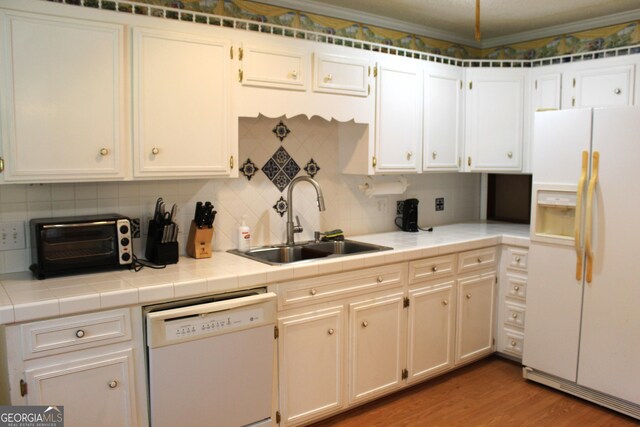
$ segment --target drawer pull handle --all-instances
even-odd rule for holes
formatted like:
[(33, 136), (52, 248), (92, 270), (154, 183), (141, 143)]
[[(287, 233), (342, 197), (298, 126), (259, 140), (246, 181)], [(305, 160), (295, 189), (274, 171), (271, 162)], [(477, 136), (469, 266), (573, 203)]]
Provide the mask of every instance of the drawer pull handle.
[(435, 272), (433, 273), (437, 272), (438, 268), (437, 270), (437, 266), (433, 266), (432, 268), (432, 272)]
[(466, 296), (467, 299), (471, 299), (472, 295), (469, 293), (467, 293)]
[(328, 335), (333, 335), (335, 332), (336, 331), (332, 328), (331, 328), (329, 329), (328, 330)]
[(75, 334), (77, 338), (81, 338), (85, 336), (85, 331), (81, 329), (79, 330), (77, 330)]
[(362, 326), (366, 328), (367, 326), (368, 328), (368, 320), (367, 322), (366, 320), (362, 322)]
[(109, 387), (113, 389), (117, 387), (118, 385), (118, 381), (114, 380), (111, 380), (108, 384)]
[(310, 295), (312, 295), (312, 296), (317, 294), (317, 290), (314, 288), (313, 287), (310, 291)]
[(520, 287), (519, 286), (515, 286), (513, 287), (514, 291), (517, 291), (515, 292), (519, 291)]
[(512, 340), (510, 343), (510, 344), (512, 347), (516, 347), (517, 343), (515, 340)]
[(432, 155), (432, 159), (435, 160), (437, 157), (437, 151), (433, 151)]
[(101, 156), (107, 156), (109, 154), (109, 150), (106, 148), (101, 148), (99, 153), (100, 153)]
[(616, 88), (614, 91), (614, 93), (618, 95), (622, 93), (620, 92), (622, 92), (620, 88)]
[(449, 301), (445, 299), (445, 301), (444, 299), (442, 303), (445, 307), (446, 306), (450, 303), (447, 302)]
[(408, 151), (406, 154), (406, 156), (407, 160), (411, 160), (412, 156), (413, 156), (413, 152), (412, 151)]
[(477, 261), (478, 263), (482, 263), (482, 259), (480, 258), (478, 258)]
[(378, 276), (376, 280), (377, 280), (378, 283), (382, 283), (383, 282), (383, 278), (382, 276)]
[(158, 148), (154, 147), (153, 147), (151, 151), (153, 155), (158, 155), (160, 151)]
[(512, 313), (512, 317), (513, 319), (517, 319), (518, 318), (518, 314), (516, 313)]
[(332, 74), (328, 74), (325, 78), (325, 81), (328, 82), (332, 81), (333, 77)]
[(510, 160), (513, 156), (513, 154), (510, 150), (507, 154), (508, 158), (510, 158)]
[(298, 71), (294, 70), (290, 73), (293, 79), (297, 79), (297, 72)]
[(520, 256), (516, 256), (515, 259), (515, 260), (518, 264), (521, 260)]

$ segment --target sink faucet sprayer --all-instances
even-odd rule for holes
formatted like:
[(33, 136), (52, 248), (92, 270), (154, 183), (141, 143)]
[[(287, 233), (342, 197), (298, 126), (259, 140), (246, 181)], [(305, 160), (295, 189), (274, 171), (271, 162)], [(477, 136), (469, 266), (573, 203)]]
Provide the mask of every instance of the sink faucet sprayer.
[(296, 215), (296, 226), (293, 222), (293, 207), (292, 194), (294, 186), (299, 182), (306, 181), (313, 185), (317, 194), (317, 200), (319, 211), (324, 211), (325, 209), (323, 194), (320, 186), (318, 182), (308, 176), (299, 176), (291, 181), (288, 188), (287, 199), (288, 204), (286, 228), (287, 228), (287, 234), (286, 245), (294, 245), (294, 233), (299, 233), (303, 231), (302, 227), (300, 225), (299, 219)]

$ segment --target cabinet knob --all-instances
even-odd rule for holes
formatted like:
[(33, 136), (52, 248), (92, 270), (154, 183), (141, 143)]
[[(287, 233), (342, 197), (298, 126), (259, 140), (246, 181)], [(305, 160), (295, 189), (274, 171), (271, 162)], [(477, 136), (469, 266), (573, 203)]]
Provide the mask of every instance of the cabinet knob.
[(153, 155), (155, 155), (159, 154), (160, 150), (158, 148), (154, 147), (153, 147), (151, 151)]
[(520, 287), (519, 286), (515, 286), (513, 287), (514, 291), (517, 291), (515, 292), (519, 291)]
[(521, 259), (518, 255), (517, 257), (516, 255), (515, 260), (518, 264), (519, 263)]
[(482, 263), (482, 259), (480, 258), (478, 258), (477, 261), (477, 263)]
[(85, 336), (85, 334), (84, 330), (80, 329), (81, 330), (77, 330), (75, 334), (77, 338), (81, 338)]
[(101, 156), (107, 156), (109, 154), (109, 150), (106, 148), (101, 148), (99, 153), (100, 153)]
[(378, 283), (382, 283), (383, 282), (383, 278), (382, 276), (378, 276), (376, 280), (377, 280)]
[(517, 343), (515, 340), (512, 340), (510, 343), (511, 346), (514, 347), (518, 344)]
[(472, 295), (469, 293), (467, 293), (466, 296), (467, 299), (471, 299)]
[(290, 74), (293, 79), (297, 79), (297, 72), (296, 70), (292, 70)]
[(437, 272), (437, 266), (433, 266), (432, 268), (432, 272), (435, 272), (433, 273)]
[(328, 334), (329, 335), (333, 335), (335, 332), (336, 331), (332, 328), (331, 328), (327, 330)]
[(331, 75), (333, 74), (329, 74), (325, 77), (325, 81), (328, 81), (326, 82), (332, 81), (333, 76)]
[(317, 294), (317, 290), (314, 288), (313, 287), (310, 291), (310, 295), (312, 295), (312, 296)]
[(513, 156), (513, 154), (510, 150), (507, 154), (508, 158), (512, 158)]
[(108, 384), (109, 387), (113, 389), (117, 387), (118, 385), (118, 381), (116, 380), (111, 380)]
[(512, 313), (512, 317), (513, 319), (517, 319), (518, 318), (518, 314), (516, 313)]
[(432, 155), (432, 159), (433, 159), (435, 160), (437, 156), (437, 152), (435, 151), (433, 151)]
[(413, 155), (413, 152), (412, 151), (408, 151), (406, 155), (407, 160), (410, 160)]
[(362, 326), (365, 327), (369, 326), (368, 325), (368, 320), (367, 322), (366, 320), (362, 322)]
[(450, 303), (447, 302), (449, 301), (445, 299), (445, 300), (442, 301), (442, 303), (445, 307), (446, 306)]
[(614, 93), (618, 95), (621, 94), (622, 90), (620, 88), (616, 88), (614, 91)]

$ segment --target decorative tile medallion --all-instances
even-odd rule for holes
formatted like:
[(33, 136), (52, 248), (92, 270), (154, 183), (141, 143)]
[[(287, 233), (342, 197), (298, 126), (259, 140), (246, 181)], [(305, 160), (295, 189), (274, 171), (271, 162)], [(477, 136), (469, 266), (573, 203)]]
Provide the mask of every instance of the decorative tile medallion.
[(250, 181), (252, 177), (256, 174), (259, 169), (251, 160), (249, 157), (243, 164), (241, 168), (239, 169), (246, 178)]
[(288, 135), (291, 131), (281, 120), (272, 130), (280, 140), (282, 142)]
[(320, 169), (320, 168), (316, 162), (311, 158), (304, 168), (304, 169), (308, 175), (313, 179)]
[(284, 148), (281, 145), (276, 152), (272, 156), (265, 164), (262, 168), (262, 170), (272, 183), (282, 192), (284, 190), (300, 171), (300, 167)]
[(288, 209), (288, 202), (281, 196), (279, 200), (273, 206), (274, 209), (282, 218)]

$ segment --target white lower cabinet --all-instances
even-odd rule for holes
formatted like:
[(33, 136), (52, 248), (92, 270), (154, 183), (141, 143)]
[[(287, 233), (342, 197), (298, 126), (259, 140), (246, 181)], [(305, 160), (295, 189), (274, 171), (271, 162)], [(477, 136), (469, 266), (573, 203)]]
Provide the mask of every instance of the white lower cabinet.
[(404, 301), (402, 289), (387, 295), (353, 303), (349, 305), (350, 342), (350, 403), (355, 403), (366, 400), (399, 388), (403, 385), (403, 370), (405, 363), (404, 351), (405, 345), (406, 314), (403, 307)]
[(494, 292), (496, 285), (496, 273), (493, 269), (458, 279), (458, 306), (455, 365), (467, 363), (492, 353), (494, 349), (493, 323), (494, 317)]
[(456, 303), (455, 298), (455, 280), (451, 279), (418, 284), (409, 289), (409, 298), (410, 302), (408, 328), (408, 382), (410, 383), (425, 379), (452, 368), (453, 364), (455, 324)]
[(346, 334), (344, 308), (341, 304), (332, 307), (291, 315), (285, 315), (277, 320), (280, 333), (279, 346), (279, 365), (287, 368), (279, 370), (280, 396), (280, 410), (283, 416), (282, 421), (285, 425), (297, 424), (336, 411), (343, 407), (343, 388), (344, 338)]

